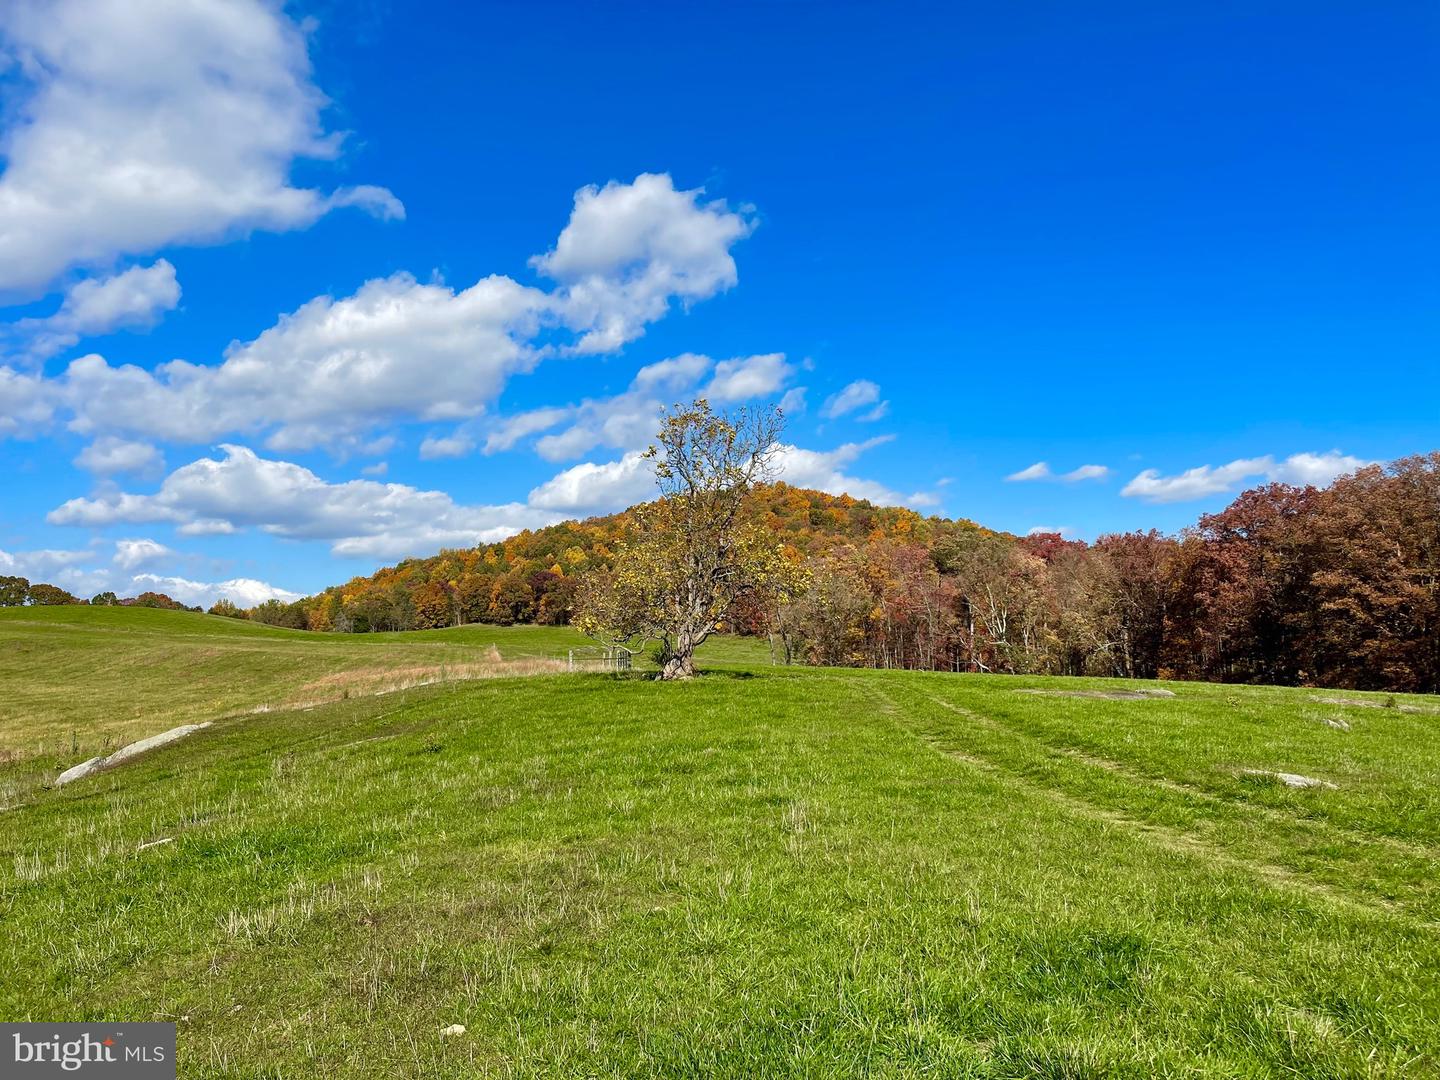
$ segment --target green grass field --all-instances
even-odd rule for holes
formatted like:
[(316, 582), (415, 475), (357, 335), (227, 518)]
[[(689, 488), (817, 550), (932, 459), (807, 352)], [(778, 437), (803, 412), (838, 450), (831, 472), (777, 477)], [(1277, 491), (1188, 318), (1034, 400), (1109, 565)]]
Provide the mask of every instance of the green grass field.
[[(694, 683), (564, 673), (453, 681), (286, 707), (319, 684), (369, 688), (366, 671), (457, 671), (494, 645), (505, 658), (558, 656), (578, 640), (567, 630), (482, 628), (351, 638), (296, 634), (181, 613), (75, 608), (0, 614), (0, 1019), (177, 1020), (182, 1077), (773, 1076), (1436, 1076), (1440, 1060), (1440, 703), (1428, 698), (1171, 683), (1175, 697), (1131, 701), (1055, 694), (1132, 687), (1129, 683), (769, 667), (763, 642), (718, 641)], [(214, 726), (121, 767), (55, 790), (43, 781), (104, 747), (201, 718)], [(1302, 773), (1334, 787), (1288, 788), (1270, 772)]]

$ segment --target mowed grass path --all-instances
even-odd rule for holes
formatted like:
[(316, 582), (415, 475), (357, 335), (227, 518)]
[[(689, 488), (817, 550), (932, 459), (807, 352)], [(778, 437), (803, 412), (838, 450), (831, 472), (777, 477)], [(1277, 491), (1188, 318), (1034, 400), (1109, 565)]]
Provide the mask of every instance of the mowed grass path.
[[(570, 675), (454, 683), (292, 711), (230, 716), (184, 742), (60, 791), (35, 791), (0, 820), (0, 1019), (175, 1019), (179, 1024), (184, 1077), (767, 1076), (1432, 1076), (1440, 1069), (1439, 720), (1434, 701), (1301, 691), (1171, 684), (1175, 699), (1116, 701), (1021, 694), (1114, 686), (1103, 682), (756, 668), (718, 671), (687, 685)], [(1301, 772), (1336, 785), (1298, 791), (1242, 770)]]

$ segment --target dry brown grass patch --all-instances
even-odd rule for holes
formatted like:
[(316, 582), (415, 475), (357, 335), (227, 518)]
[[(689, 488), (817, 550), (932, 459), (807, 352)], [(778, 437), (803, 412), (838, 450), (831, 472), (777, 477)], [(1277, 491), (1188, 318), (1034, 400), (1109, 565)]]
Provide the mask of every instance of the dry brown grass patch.
[(286, 707), (306, 707), (357, 697), (377, 696), (402, 690), (455, 681), (554, 674), (567, 671), (567, 664), (562, 660), (540, 657), (505, 659), (493, 647), (484, 661), (433, 665), (398, 665), (354, 669), (335, 672), (312, 681), (297, 689), (286, 703)]

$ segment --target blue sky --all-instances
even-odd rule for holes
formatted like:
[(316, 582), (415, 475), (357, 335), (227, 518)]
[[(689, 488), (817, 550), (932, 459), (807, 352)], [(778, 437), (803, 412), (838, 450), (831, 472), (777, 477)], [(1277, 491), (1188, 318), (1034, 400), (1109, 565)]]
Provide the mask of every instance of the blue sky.
[(1172, 532), (1265, 479), (1303, 482), (1437, 446), (1438, 13), (1431, 5), (836, 5), (469, 4), (419, 13), (408, 5), (21, 1), (3, 12), (4, 172), (0, 174), (0, 569), (91, 591), (159, 588), (192, 602), (308, 593), (393, 560), (636, 502), (651, 490), (638, 457), (659, 404), (705, 390), (724, 405), (787, 400), (786, 478), (1021, 532), (1062, 526), (1074, 536), (1153, 526)]

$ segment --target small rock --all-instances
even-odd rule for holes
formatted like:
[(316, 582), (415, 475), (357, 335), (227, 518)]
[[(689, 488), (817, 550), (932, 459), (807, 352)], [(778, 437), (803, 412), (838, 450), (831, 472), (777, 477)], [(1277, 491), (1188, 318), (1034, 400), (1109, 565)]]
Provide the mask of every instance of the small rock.
[(465, 1034), (466, 1028), (460, 1024), (452, 1024), (443, 1029), (441, 1032), (442, 1037), (450, 1037), (459, 1036)]
[(1327, 781), (1291, 773), (1257, 769), (1242, 769), (1243, 773), (1250, 775), (1270, 777), (1292, 788), (1317, 788), (1336, 789), (1336, 785)]

